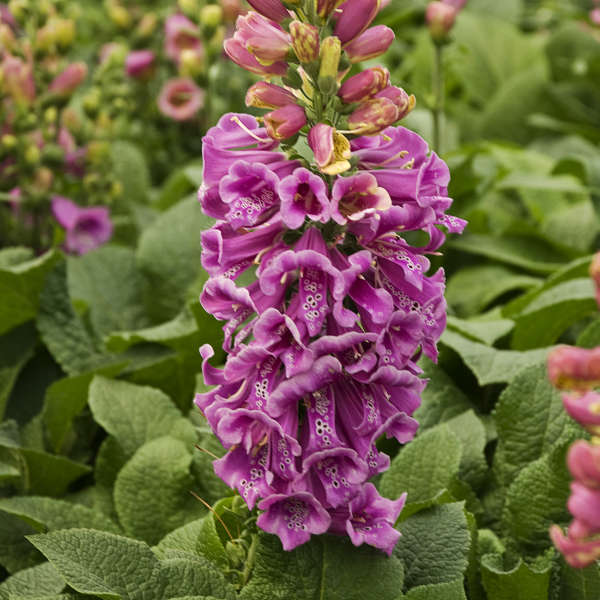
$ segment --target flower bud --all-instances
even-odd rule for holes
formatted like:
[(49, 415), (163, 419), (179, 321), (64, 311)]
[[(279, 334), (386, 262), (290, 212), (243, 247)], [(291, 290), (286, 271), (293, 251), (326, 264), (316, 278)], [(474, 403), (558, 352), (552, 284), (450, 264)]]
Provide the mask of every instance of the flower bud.
[(318, 28), (312, 25), (295, 20), (291, 22), (289, 27), (292, 40), (292, 46), (297, 57), (301, 63), (309, 63), (318, 59), (320, 46), (319, 41), (319, 32)]
[(151, 36), (155, 31), (159, 22), (156, 13), (145, 13), (137, 25), (135, 33), (140, 39), (145, 39)]
[(264, 120), (267, 133), (270, 137), (276, 140), (283, 140), (291, 137), (300, 131), (306, 124), (307, 120), (303, 108), (296, 104), (289, 104), (268, 113), (264, 116)]
[(247, 106), (252, 106), (258, 108), (274, 109), (283, 107), (288, 104), (294, 104), (296, 100), (295, 96), (287, 90), (274, 84), (268, 83), (263, 81), (259, 81), (250, 87), (246, 95), (245, 101)]
[(5, 3), (0, 3), (0, 23), (6, 24), (9, 28), (16, 28), (17, 24), (15, 19), (9, 7)]
[(248, 2), (258, 13), (278, 23), (290, 16), (289, 12), (284, 7), (280, 0), (248, 0)]
[(4, 91), (17, 103), (27, 105), (31, 103), (35, 98), (35, 85), (33, 77), (33, 68), (30, 63), (26, 63), (19, 58), (6, 54), (0, 66), (0, 70), (2, 77)]
[(237, 39), (231, 38), (225, 41), (223, 45), (225, 51), (231, 60), (243, 68), (253, 73), (260, 75), (284, 75), (287, 70), (287, 65), (284, 61), (279, 61), (267, 66), (260, 63)]
[(395, 36), (392, 30), (388, 27), (384, 25), (377, 25), (366, 30), (344, 47), (345, 51), (349, 60), (352, 64), (374, 58), (386, 52), (393, 41)]
[(395, 122), (398, 118), (398, 109), (392, 101), (386, 98), (373, 98), (360, 105), (350, 116), (348, 120), (348, 124), (353, 133), (357, 135), (373, 135), (381, 131)]
[(600, 436), (600, 394), (593, 391), (588, 391), (584, 393), (575, 392), (569, 393), (564, 393), (562, 397), (564, 408), (569, 415), (578, 422), (593, 435)]
[(568, 501), (567, 506), (569, 510), (577, 520), (582, 521), (591, 528), (597, 531), (600, 529), (600, 490), (590, 488), (577, 481), (571, 482), (571, 495)]
[(178, 4), (181, 11), (190, 17), (194, 16), (198, 13), (200, 9), (200, 5), (199, 0), (178, 0)]
[(392, 101), (396, 106), (398, 110), (397, 121), (403, 118), (412, 111), (416, 103), (416, 99), (414, 95), (409, 95), (401, 88), (394, 86), (387, 86), (375, 95), (375, 98), (386, 98)]
[(12, 30), (9, 26), (1, 22), (0, 23), (0, 47), (5, 52), (14, 50), (16, 46), (16, 39)]
[(338, 96), (346, 103), (351, 103), (360, 102), (373, 96), (389, 85), (389, 71), (382, 67), (374, 67), (376, 68), (367, 69), (351, 77), (343, 83), (338, 92)]
[(593, 281), (596, 291), (596, 301), (600, 308), (600, 251), (593, 256), (590, 266), (589, 273)]
[(32, 185), (32, 191), (37, 194), (44, 194), (48, 192), (52, 186), (54, 178), (53, 172), (49, 168), (45, 167), (41, 167), (35, 171), (33, 180)]
[(202, 25), (211, 28), (215, 28), (220, 25), (223, 19), (223, 10), (221, 6), (216, 4), (209, 4), (204, 6), (200, 12), (200, 21)]
[(322, 41), (320, 49), (320, 63), (318, 79), (318, 86), (323, 93), (334, 94), (337, 88), (337, 80), (338, 70), (341, 54), (341, 43), (338, 37), (334, 36), (329, 36)]
[(593, 349), (588, 349), (566, 346), (561, 346), (550, 352), (547, 360), (548, 374), (550, 380), (554, 386), (560, 389), (574, 389), (581, 390), (600, 386), (600, 347)]
[(158, 100), (158, 106), (161, 113), (177, 121), (183, 121), (188, 120), (194, 117), (204, 104), (204, 90), (197, 87), (193, 80), (186, 78), (181, 78), (177, 79), (172, 79), (166, 82), (161, 91)]
[(127, 28), (131, 25), (132, 19), (130, 14), (125, 7), (122, 6), (115, 1), (111, 1), (107, 7), (109, 17), (114, 24), (123, 29)]
[(185, 49), (180, 53), (179, 62), (179, 74), (184, 77), (189, 77), (193, 78), (204, 72), (204, 51), (199, 52), (198, 49)]
[(154, 66), (155, 56), (151, 50), (139, 50), (130, 52), (127, 57), (125, 63), (126, 72), (128, 76), (139, 79), (147, 79), (152, 75)]
[(76, 62), (69, 65), (58, 75), (53, 79), (49, 86), (48, 91), (53, 94), (63, 97), (69, 97), (74, 91), (82, 82), (85, 78), (87, 74), (87, 65), (83, 62)]
[(600, 446), (591, 444), (583, 440), (577, 440), (569, 449), (567, 459), (567, 463), (570, 471), (575, 479), (588, 487), (595, 488), (600, 488)]
[(44, 112), (44, 121), (49, 124), (55, 123), (58, 117), (58, 112), (56, 108), (57, 107), (52, 106), (47, 108)]
[(550, 536), (555, 546), (564, 556), (568, 564), (575, 568), (583, 568), (593, 563), (600, 558), (600, 540), (589, 527), (576, 520), (571, 523), (568, 530), (568, 536), (565, 536), (559, 526), (553, 525), (550, 529)]
[(320, 171), (330, 175), (336, 175), (346, 171), (351, 167), (349, 160), (351, 154), (350, 143), (344, 135), (338, 132), (332, 126), (320, 123), (312, 127), (308, 135), (308, 143), (313, 152)]
[(426, 20), (432, 39), (437, 43), (442, 43), (446, 40), (448, 35), (454, 24), (457, 14), (457, 9), (447, 3), (436, 1), (429, 3), (426, 10)]
[(591, 22), (595, 25), (600, 26), (600, 8), (596, 8), (592, 9), (589, 13), (589, 18)]
[(188, 49), (195, 49), (200, 50), (202, 46), (199, 29), (195, 24), (182, 14), (175, 14), (167, 18), (165, 22), (165, 52), (169, 58), (178, 63), (182, 51)]
[(35, 145), (29, 145), (25, 151), (24, 156), (26, 162), (31, 165), (35, 165), (39, 163), (41, 155), (39, 148)]
[(0, 138), (0, 142), (4, 148), (9, 149), (15, 148), (18, 142), (18, 141), (17, 137), (11, 134), (5, 134)]
[(340, 40), (344, 44), (349, 43), (361, 34), (372, 22), (380, 8), (380, 0), (345, 0), (336, 11), (334, 33)]
[(75, 37), (75, 22), (70, 19), (55, 19), (55, 39), (59, 45), (65, 48), (71, 45)]

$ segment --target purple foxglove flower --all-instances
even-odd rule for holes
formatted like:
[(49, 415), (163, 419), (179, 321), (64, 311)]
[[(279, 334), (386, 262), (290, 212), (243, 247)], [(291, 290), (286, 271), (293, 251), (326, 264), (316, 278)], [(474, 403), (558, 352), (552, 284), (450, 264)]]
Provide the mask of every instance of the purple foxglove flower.
[(373, 98), (363, 103), (352, 113), (348, 119), (348, 124), (351, 131), (356, 135), (374, 135), (380, 132), (393, 123), (398, 120), (399, 110), (393, 101), (386, 98)]
[(408, 113), (412, 111), (416, 103), (414, 95), (409, 95), (401, 88), (393, 86), (388, 86), (375, 94), (375, 98), (386, 98), (392, 101), (398, 109), (398, 113), (397, 120), (404, 118)]
[(267, 65), (261, 64), (254, 55), (250, 53), (242, 43), (234, 38), (230, 38), (224, 42), (224, 49), (229, 58), (239, 66), (251, 72), (261, 76), (272, 75), (284, 75), (287, 70), (287, 63), (281, 61), (277, 61)]
[(600, 26), (600, 8), (593, 8), (589, 13), (589, 18), (591, 22), (595, 25)]
[(570, 471), (575, 479), (589, 488), (600, 488), (600, 446), (591, 444), (583, 440), (579, 440), (572, 444), (568, 452), (567, 463)]
[(269, 136), (276, 140), (283, 140), (291, 137), (300, 131), (306, 124), (306, 115), (303, 108), (296, 104), (289, 104), (281, 108), (275, 110), (264, 115), (265, 128)]
[(18, 58), (6, 53), (0, 65), (0, 72), (2, 76), (4, 89), (13, 100), (18, 103), (27, 105), (34, 101), (36, 95), (35, 84), (33, 76), (33, 65)]
[(245, 102), (247, 106), (252, 106), (258, 108), (262, 108), (273, 109), (280, 108), (288, 104), (296, 104), (296, 98), (291, 92), (286, 89), (271, 83), (261, 81), (254, 84), (249, 88), (245, 98)]
[(600, 394), (594, 391), (588, 391), (584, 393), (577, 392), (569, 393), (564, 393), (562, 397), (564, 408), (569, 415), (578, 422), (593, 435), (600, 435)]
[(330, 126), (322, 123), (315, 125), (311, 128), (307, 137), (309, 145), (313, 151), (318, 166), (320, 171), (329, 175), (336, 175), (349, 170), (351, 166), (348, 159), (351, 157), (350, 144), (347, 138)]
[(76, 62), (69, 65), (58, 75), (53, 79), (48, 88), (48, 91), (59, 96), (66, 97), (70, 96), (86, 77), (88, 69), (86, 64), (82, 62)]
[(374, 58), (386, 52), (393, 41), (395, 37), (392, 29), (384, 25), (377, 25), (366, 30), (345, 46), (345, 51), (349, 61), (353, 64)]
[(369, 215), (379, 211), (385, 211), (393, 205), (389, 193), (382, 187), (378, 187), (376, 178), (369, 173), (358, 173), (347, 177), (339, 177), (333, 185), (332, 194), (331, 218), (340, 224), (344, 224), (348, 221), (358, 221)]
[(186, 78), (178, 78), (169, 80), (165, 83), (159, 95), (158, 102), (158, 107), (161, 113), (166, 116), (177, 121), (185, 121), (194, 118), (198, 112), (204, 105), (204, 100), (205, 92), (197, 86), (192, 79)]
[(359, 494), (349, 504), (350, 515), (346, 523), (346, 531), (355, 547), (365, 543), (382, 549), (386, 554), (390, 555), (401, 534), (393, 527), (406, 501), (406, 492), (396, 502), (380, 497), (372, 483), (366, 483)]
[(577, 481), (571, 482), (571, 495), (568, 501), (567, 506), (569, 510), (577, 520), (582, 522), (595, 531), (600, 531), (600, 489), (592, 489)]
[(277, 64), (284, 64), (288, 52), (291, 48), (291, 37), (281, 26), (257, 13), (251, 11), (245, 15), (237, 18), (236, 29), (233, 39), (246, 49), (249, 53), (255, 57), (259, 64), (268, 67)]
[(59, 145), (64, 151), (64, 171), (76, 177), (83, 177), (85, 170), (85, 160), (87, 153), (87, 148), (78, 148), (76, 144), (75, 140), (67, 128), (61, 127), (58, 132), (57, 141)]
[(458, 13), (458, 9), (446, 2), (433, 1), (428, 4), (425, 17), (432, 39), (437, 42), (445, 40), (453, 26)]
[(375, 68), (366, 69), (345, 81), (340, 88), (337, 95), (346, 103), (355, 103), (364, 101), (381, 91), (389, 85), (389, 71), (382, 67), (373, 67)]
[(280, 537), (284, 550), (290, 550), (308, 541), (311, 535), (324, 533), (329, 527), (331, 520), (330, 516), (320, 503), (309, 492), (297, 492), (290, 495), (284, 494), (274, 494), (266, 498), (259, 503), (259, 509), (265, 511), (258, 517), (257, 525), (267, 532), (274, 533)]
[(345, 0), (336, 10), (336, 20), (334, 30), (334, 35), (338, 37), (343, 44), (350, 42), (360, 35), (364, 30), (368, 28), (380, 9), (380, 0)]
[(168, 17), (165, 22), (165, 39), (164, 46), (165, 54), (174, 62), (179, 63), (183, 50), (193, 50), (201, 54), (203, 53), (199, 29), (196, 24), (182, 14), (175, 14)]
[(318, 60), (320, 48), (319, 34), (319, 30), (316, 26), (295, 20), (291, 22), (289, 27), (292, 40), (292, 47), (298, 59), (301, 63), (309, 63)]
[(290, 14), (288, 10), (283, 5), (279, 0), (249, 0), (249, 4), (259, 13), (264, 16), (278, 23), (287, 18), (289, 18)]
[(560, 389), (577, 389), (584, 390), (600, 386), (600, 348), (588, 349), (566, 346), (561, 346), (550, 353), (547, 360), (548, 374), (550, 380), (554, 386)]
[(281, 180), (278, 187), (278, 191), (281, 202), (281, 218), (285, 225), (291, 229), (301, 228), (307, 216), (310, 220), (325, 223), (329, 220), (329, 200), (326, 185), (322, 179), (304, 168), (298, 168), (290, 175)]
[(52, 212), (60, 226), (66, 230), (65, 250), (70, 253), (82, 255), (100, 246), (110, 239), (113, 229), (108, 208), (104, 207), (81, 208), (68, 199), (61, 196), (53, 196), (52, 201)]
[(568, 534), (566, 537), (560, 527), (554, 524), (550, 529), (550, 536), (554, 544), (557, 548), (564, 556), (566, 561), (574, 568), (583, 568), (591, 564), (600, 559), (600, 538), (586, 526), (574, 520), (568, 530)]
[(260, 163), (256, 164), (243, 161), (238, 161), (230, 167), (228, 175), (222, 179), (219, 188), (220, 199), (230, 207), (225, 217), (233, 229), (238, 229), (244, 227), (251, 227), (261, 224), (274, 214), (278, 207), (279, 201), (277, 190), (279, 179), (275, 173)]
[(147, 79), (152, 73), (154, 68), (155, 58), (155, 54), (150, 50), (139, 50), (137, 51), (132, 51), (127, 55), (125, 63), (125, 69), (128, 76), (138, 79)]

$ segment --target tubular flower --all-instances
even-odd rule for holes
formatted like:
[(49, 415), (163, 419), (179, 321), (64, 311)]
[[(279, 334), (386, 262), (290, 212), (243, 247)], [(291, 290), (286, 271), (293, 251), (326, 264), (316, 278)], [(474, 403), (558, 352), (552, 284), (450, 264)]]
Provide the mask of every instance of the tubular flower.
[(144, 79), (151, 75), (154, 69), (155, 55), (151, 50), (138, 50), (129, 53), (126, 58), (125, 67), (127, 75), (133, 78), (140, 79)]
[[(224, 322), (225, 365), (221, 370), (209, 364), (215, 350), (205, 344), (200, 350), (204, 380), (212, 389), (196, 396), (195, 402), (227, 452), (213, 464), (216, 473), (259, 513), (257, 526), (278, 536), (287, 551), (324, 532), (348, 536), (354, 545), (371, 544), (390, 555), (401, 533), (393, 528), (407, 496), (394, 500), (382, 498), (368, 480), (389, 468), (390, 460), (375, 444), (382, 435), (407, 444), (419, 426), (413, 417), (425, 385), (417, 360), (423, 354), (436, 361), (438, 341), (446, 325), (443, 269), (429, 275), (428, 254), (435, 253), (445, 240), (445, 232), (461, 233), (467, 222), (446, 213), (453, 201), (448, 197), (449, 170), (416, 133), (392, 125), (412, 109), (415, 97), (390, 84), (388, 71), (382, 67), (368, 69), (343, 81), (352, 63), (381, 54), (393, 41), (393, 32), (382, 25), (368, 29), (381, 5), (379, 0), (318, 0), (309, 18), (291, 2), (272, 0), (249, 0), (258, 11), (237, 19), (235, 36), (224, 43), (227, 54), (242, 67), (266, 78), (252, 86), (245, 97), (247, 105), (270, 110), (261, 119), (242, 114), (225, 114), (203, 139), (203, 184), (198, 194), (202, 209), (217, 222), (202, 234), (202, 265), (209, 275), (199, 300), (206, 311)], [(412, 247), (403, 235), (421, 231), (430, 239), (424, 247)]]
[(158, 100), (158, 106), (161, 113), (177, 121), (184, 121), (193, 118), (202, 107), (204, 103), (204, 91), (197, 86), (190, 78), (180, 78), (178, 79), (172, 79), (166, 82), (161, 91)]
[(177, 63), (179, 62), (183, 51), (188, 50), (193, 50), (199, 54), (203, 54), (202, 43), (200, 39), (200, 32), (196, 24), (182, 14), (174, 14), (167, 18), (165, 22), (165, 42), (164, 47), (166, 55), (172, 60)]

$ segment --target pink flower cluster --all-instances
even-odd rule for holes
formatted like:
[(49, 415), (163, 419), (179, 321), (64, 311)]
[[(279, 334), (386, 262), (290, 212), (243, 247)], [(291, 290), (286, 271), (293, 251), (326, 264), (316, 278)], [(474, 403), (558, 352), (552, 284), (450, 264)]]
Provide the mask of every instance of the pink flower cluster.
[[(567, 505), (574, 518), (568, 529), (567, 535), (555, 524), (549, 531), (555, 545), (564, 555), (568, 563), (574, 567), (584, 567), (600, 559), (600, 393), (594, 390), (600, 386), (600, 347), (590, 349), (562, 346), (552, 352), (548, 359), (548, 374), (551, 381), (558, 389), (565, 390), (562, 397), (564, 406), (569, 415), (577, 421), (591, 434), (592, 438), (590, 442), (582, 440), (575, 442), (568, 451), (567, 463), (574, 480), (571, 485), (571, 495)], [(600, 305), (600, 254), (597, 254), (592, 262), (590, 272), (596, 284), (598, 299)]]

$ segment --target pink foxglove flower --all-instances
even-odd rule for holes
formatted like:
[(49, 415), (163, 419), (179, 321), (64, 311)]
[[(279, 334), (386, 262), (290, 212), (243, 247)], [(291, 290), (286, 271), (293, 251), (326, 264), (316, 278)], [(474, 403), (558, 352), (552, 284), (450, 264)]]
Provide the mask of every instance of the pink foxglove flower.
[(366, 30), (345, 46), (345, 51), (351, 63), (356, 63), (379, 56), (387, 50), (394, 40), (394, 33), (390, 28), (384, 25), (377, 25)]
[(66, 231), (65, 250), (70, 253), (82, 255), (100, 246), (108, 241), (112, 235), (113, 227), (110, 219), (108, 207), (101, 207), (81, 208), (67, 198), (55, 195), (52, 199), (52, 212), (58, 223)]
[(125, 66), (126, 72), (128, 76), (138, 79), (143, 79), (149, 76), (153, 71), (155, 60), (155, 54), (150, 50), (140, 50), (131, 52), (126, 56)]
[(49, 86), (48, 91), (61, 96), (70, 96), (83, 81), (87, 74), (87, 65), (82, 62), (77, 62), (69, 65), (58, 75), (53, 79)]
[(159, 95), (158, 102), (158, 106), (161, 113), (177, 121), (185, 121), (195, 117), (204, 104), (204, 98), (205, 92), (195, 84), (193, 80), (188, 78), (178, 78), (169, 80), (165, 83)]
[(175, 62), (179, 63), (183, 51), (188, 50), (192, 50), (201, 56), (204, 53), (199, 30), (196, 24), (182, 14), (175, 14), (168, 17), (165, 22), (165, 42), (164, 47), (166, 55)]

